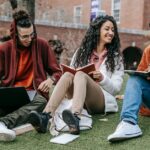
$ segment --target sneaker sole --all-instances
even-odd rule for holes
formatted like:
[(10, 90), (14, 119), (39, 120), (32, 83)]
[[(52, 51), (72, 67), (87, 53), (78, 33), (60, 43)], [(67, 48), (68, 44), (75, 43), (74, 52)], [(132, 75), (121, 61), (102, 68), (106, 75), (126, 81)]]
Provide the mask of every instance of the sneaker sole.
[[(72, 113), (68, 110), (64, 110), (62, 114), (63, 121), (67, 124), (69, 128), (74, 128), (75, 125), (76, 126), (76, 122), (74, 117)], [(78, 135), (80, 131), (78, 128), (76, 131), (69, 132), (72, 133), (70, 134)], [(78, 127), (75, 127), (76, 128)]]
[(110, 142), (114, 142), (121, 141), (129, 139), (138, 137), (142, 135), (142, 133), (140, 132), (138, 133), (137, 133), (133, 135), (134, 134), (130, 135), (127, 135), (123, 137), (115, 137), (107, 140)]
[(9, 134), (5, 133), (0, 133), (0, 141), (14, 141), (14, 140), (16, 136), (14, 135)]

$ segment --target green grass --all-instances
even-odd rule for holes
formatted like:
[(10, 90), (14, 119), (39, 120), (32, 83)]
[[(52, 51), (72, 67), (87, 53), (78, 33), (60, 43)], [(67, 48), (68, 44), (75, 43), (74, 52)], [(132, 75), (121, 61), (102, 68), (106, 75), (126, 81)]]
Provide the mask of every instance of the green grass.
[[(1, 142), (0, 143), (0, 150), (142, 150), (140, 149), (149, 150), (150, 148), (150, 142), (149, 144), (150, 138), (150, 122), (148, 117), (139, 117), (139, 124), (143, 132), (143, 136), (141, 137), (130, 140), (125, 141), (111, 144), (106, 140), (108, 135), (112, 133), (116, 127), (119, 121), (119, 113), (113, 113), (115, 114), (110, 114), (106, 116), (96, 115), (93, 118), (93, 127), (91, 130), (81, 131), (80, 137), (76, 140), (66, 145), (53, 144), (49, 142), (50, 138), (52, 138), (52, 137), (49, 133), (43, 134), (39, 134), (34, 131), (18, 136), (14, 142), (7, 143)], [(120, 113), (122, 102), (123, 101), (118, 101), (119, 107), (119, 111)], [(106, 118), (109, 120), (104, 122), (99, 120), (101, 118)], [(124, 83), (121, 93), (123, 93), (125, 85)], [(126, 75), (125, 78), (125, 82), (127, 78), (127, 76)]]

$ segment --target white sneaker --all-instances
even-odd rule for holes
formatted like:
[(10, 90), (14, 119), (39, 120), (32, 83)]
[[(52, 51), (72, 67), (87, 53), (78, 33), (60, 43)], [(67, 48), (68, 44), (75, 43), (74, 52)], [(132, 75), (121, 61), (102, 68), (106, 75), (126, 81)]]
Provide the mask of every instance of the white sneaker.
[(108, 136), (107, 140), (111, 142), (119, 141), (131, 138), (140, 136), (141, 134), (142, 136), (142, 132), (138, 125), (133, 125), (124, 121), (121, 121), (117, 127), (114, 133)]
[(2, 122), (0, 122), (0, 141), (13, 141), (16, 137), (16, 135), (14, 131), (7, 128), (7, 126)]

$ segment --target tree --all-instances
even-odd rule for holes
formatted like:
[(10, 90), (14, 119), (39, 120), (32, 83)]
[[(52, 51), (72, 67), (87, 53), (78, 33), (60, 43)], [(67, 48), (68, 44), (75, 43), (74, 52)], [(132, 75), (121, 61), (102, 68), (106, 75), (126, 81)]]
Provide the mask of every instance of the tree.
[(33, 22), (34, 22), (35, 16), (35, 0), (9, 0), (11, 4), (11, 6), (13, 10), (14, 13), (17, 9), (18, 7), (18, 2), (22, 5), (23, 9), (24, 7), (26, 11), (27, 10), (30, 15)]
[(22, 0), (22, 3), (30, 15), (34, 23), (35, 15), (35, 0)]

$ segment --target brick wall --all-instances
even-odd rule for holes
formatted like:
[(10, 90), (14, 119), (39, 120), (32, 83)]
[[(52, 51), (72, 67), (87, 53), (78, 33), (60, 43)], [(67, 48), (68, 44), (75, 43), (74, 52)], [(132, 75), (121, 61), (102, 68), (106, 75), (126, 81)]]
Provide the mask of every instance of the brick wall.
[(147, 43), (150, 39), (150, 37), (149, 36), (139, 35), (134, 34), (136, 35), (124, 33), (120, 33), (121, 45), (121, 51), (122, 51), (128, 47), (133, 46), (134, 47), (135, 46), (141, 49), (142, 51), (145, 47), (145, 43)]
[(47, 39), (47, 40), (51, 39), (55, 39), (56, 38), (60, 40), (65, 44), (65, 48), (69, 49), (70, 51), (69, 57), (70, 56), (71, 56), (74, 51), (79, 47), (82, 39), (84, 35), (86, 30), (84, 29), (79, 29), (67, 28), (59, 27), (59, 28), (57, 27), (37, 25), (37, 31), (38, 35)]
[(143, 29), (150, 30), (150, 25), (149, 27), (150, 19), (150, 0), (144, 0), (145, 2), (144, 6), (144, 10), (143, 17), (144, 15), (143, 25)]
[(143, 17), (144, 0), (140, 1), (142, 0), (125, 0), (121, 1), (121, 13), (120, 11), (121, 16), (120, 25), (118, 25), (122, 28), (135, 29), (143, 29), (143, 19), (144, 15)]
[(91, 0), (71, 0), (73, 1), (67, 0), (48, 0), (46, 1), (36, 0), (36, 19), (40, 19), (44, 18), (49, 19), (46, 21), (51, 21), (66, 22), (73, 23), (74, 18), (74, 6), (80, 6), (82, 7), (81, 22), (83, 24), (88, 24), (90, 19), (90, 8), (91, 8), (90, 4)]
[[(121, 51), (130, 46), (136, 46), (140, 48), (141, 49), (143, 49), (145, 45), (150, 39), (149, 35), (144, 34), (144, 30), (149, 30), (148, 24), (150, 21), (149, 17), (150, 11), (150, 5), (149, 0), (124, 0), (122, 1), (121, 2), (121, 21), (118, 25), (120, 29), (132, 29), (128, 32), (124, 31), (124, 32), (120, 31), (121, 45)], [(45, 21), (51, 21), (55, 20), (58, 16), (56, 15), (58, 15), (56, 10), (60, 10), (64, 8), (66, 16), (66, 17), (63, 19), (68, 20), (73, 18), (73, 6), (76, 6), (81, 4), (81, 2), (83, 7), (82, 18), (82, 23), (89, 25), (90, 11), (90, 0), (62, 0), (64, 1), (56, 0), (50, 0), (44, 1), (36, 0), (36, 20), (40, 20), (44, 17), (45, 17), (49, 14), (51, 18), (48, 20), (45, 19)], [(73, 28), (70, 26), (68, 27), (67, 25), (63, 26), (59, 26), (59, 24), (56, 26), (51, 25), (48, 23), (44, 25), (37, 25), (37, 31), (38, 35), (47, 39), (47, 40), (56, 38), (60, 40), (64, 43), (68, 53), (66, 56), (70, 58), (75, 50), (79, 47), (82, 39), (86, 31), (86, 26), (85, 28), (81, 27)], [(112, 13), (112, 0), (103, 0), (101, 8), (105, 10), (107, 14), (111, 15)], [(4, 35), (9, 29), (10, 23), (8, 22), (0, 22), (0, 27), (1, 29), (6, 31), (6, 32), (4, 32), (3, 31)], [(8, 10), (9, 9), (1, 9), (2, 7), (0, 7), (0, 13), (1, 14)], [(0, 0), (0, 6), (5, 2), (9, 2), (6, 0)], [(141, 31), (142, 34), (138, 34), (138, 31), (133, 34), (133, 30), (137, 30)], [(2, 32), (1, 31), (0, 34), (2, 34)]]
[[(81, 23), (84, 24), (88, 25), (90, 20), (90, 18), (91, 0), (45, 0), (47, 1), (36, 0), (35, 2), (36, 11), (35, 15), (36, 20), (43, 20), (47, 22), (51, 21), (66, 22), (73, 22), (74, 10), (74, 6), (78, 6), (80, 5), (82, 6), (82, 10)], [(117, 25), (121, 28), (136, 29), (145, 30), (149, 30), (149, 26), (148, 25), (150, 21), (150, 16), (149, 18), (150, 10), (150, 1), (148, 0), (122, 0), (121, 3), (121, 7), (120, 14), (121, 16), (120, 23)], [(0, 16), (10, 13), (11, 11), (10, 5), (8, 0), (0, 0)], [(101, 7), (101, 9), (105, 10), (107, 14), (112, 15), (112, 0), (102, 0)], [(61, 11), (64, 10), (64, 14), (62, 16)], [(20, 0), (19, 2), (19, 7), (21, 7)]]
[(112, 15), (112, 0), (103, 0), (101, 4), (101, 9), (105, 11), (108, 15)]
[[(121, 1), (120, 18), (120, 23), (117, 25), (121, 28), (133, 29), (148, 30), (149, 30), (148, 23), (149, 25), (150, 19), (149, 15), (150, 13), (150, 1), (148, 0), (123, 0)], [(101, 8), (106, 11), (107, 14), (112, 15), (112, 0), (103, 0), (102, 2), (102, 6)]]
[[(57, 37), (57, 39), (61, 40), (65, 45), (65, 46), (68, 50), (68, 57), (72, 58), (71, 57), (74, 51), (79, 47), (83, 37), (84, 37), (86, 30), (87, 29), (78, 29), (58, 27), (46, 26), (41, 25), (37, 25), (37, 32), (39, 36), (44, 37), (48, 41), (49, 39), (53, 39)], [(150, 36), (144, 35), (132, 34), (124, 33), (120, 32), (121, 46), (121, 51), (122, 51), (126, 48), (130, 46), (136, 46), (142, 49), (144, 48), (144, 44), (148, 42), (150, 40)], [(10, 24), (10, 22), (0, 22), (0, 27), (5, 27), (5, 30), (9, 30)]]

